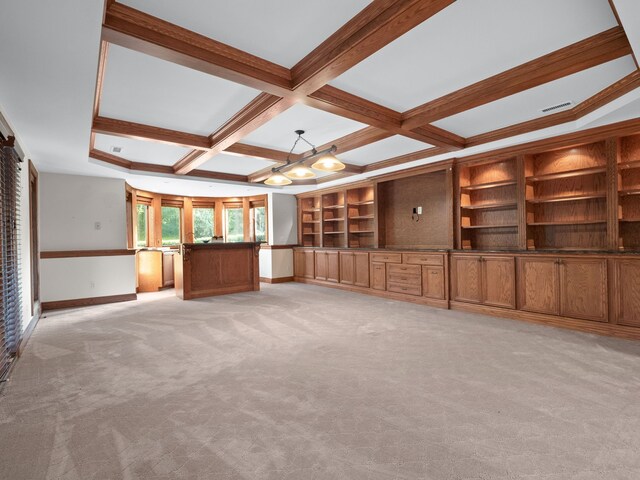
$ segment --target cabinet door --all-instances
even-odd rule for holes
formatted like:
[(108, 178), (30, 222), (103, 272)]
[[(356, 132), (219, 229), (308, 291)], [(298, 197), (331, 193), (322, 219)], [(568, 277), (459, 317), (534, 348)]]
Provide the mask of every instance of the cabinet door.
[(452, 285), (451, 299), (455, 301), (471, 303), (481, 303), (482, 299), (481, 278), (481, 256), (461, 256), (451, 255), (451, 287)]
[(335, 251), (326, 252), (327, 266), (327, 280), (329, 281), (338, 283), (340, 279), (339, 256), (339, 252)]
[(315, 278), (315, 256), (313, 250), (304, 250), (304, 260), (303, 262), (304, 266), (304, 270), (303, 274), (305, 278), (309, 278), (311, 279)]
[(560, 285), (560, 315), (570, 317), (604, 322), (608, 321), (607, 268), (607, 260), (600, 258), (572, 258), (568, 259), (559, 259)]
[(636, 327), (640, 327), (640, 260), (634, 259), (621, 259), (615, 261), (614, 267), (615, 277), (614, 287), (612, 290), (612, 302), (614, 302), (617, 324)]
[(305, 277), (305, 251), (294, 250), (294, 277)]
[(354, 285), (355, 281), (355, 266), (354, 253), (348, 252), (339, 252), (340, 260), (340, 283), (350, 285)]
[(518, 290), (519, 308), (526, 311), (551, 314), (555, 315), (559, 314), (559, 296), (557, 262), (557, 258), (544, 258), (518, 257)]
[(327, 262), (327, 256), (326, 252), (322, 251), (315, 251), (315, 278), (319, 280), (327, 280), (328, 267)]
[(365, 252), (358, 252), (354, 254), (354, 258), (355, 280), (354, 285), (362, 287), (369, 287), (369, 254)]
[(386, 272), (385, 263), (373, 262), (371, 264), (371, 288), (379, 290), (386, 290)]
[(436, 299), (445, 299), (444, 268), (435, 266), (422, 266), (422, 292), (425, 297)]
[(482, 275), (483, 297), (483, 303), (487, 305), (508, 308), (516, 308), (515, 275), (515, 258), (506, 256), (482, 256)]

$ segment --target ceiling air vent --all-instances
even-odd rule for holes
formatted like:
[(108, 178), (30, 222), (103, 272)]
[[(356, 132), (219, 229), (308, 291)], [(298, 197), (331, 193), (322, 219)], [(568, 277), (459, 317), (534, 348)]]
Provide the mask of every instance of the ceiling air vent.
[(551, 106), (541, 109), (542, 114), (543, 113), (547, 113), (558, 110), (563, 109), (567, 107), (573, 106), (573, 102), (572, 101), (568, 101), (555, 105)]
[(112, 146), (111, 148), (111, 152), (114, 153), (121, 153), (122, 151), (122, 147), (118, 146)]

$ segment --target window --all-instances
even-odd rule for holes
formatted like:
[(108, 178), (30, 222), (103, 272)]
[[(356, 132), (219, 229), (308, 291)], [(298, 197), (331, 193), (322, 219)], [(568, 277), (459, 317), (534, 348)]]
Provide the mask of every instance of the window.
[(241, 205), (232, 204), (234, 205), (225, 205), (225, 242), (240, 242), (244, 241), (243, 222), (243, 209)]
[(267, 242), (266, 233), (266, 209), (263, 201), (258, 201), (256, 202), (251, 202), (250, 218), (251, 230), (251, 237), (252, 241), (261, 242)]
[(181, 208), (176, 207), (161, 206), (162, 224), (162, 246), (170, 246), (179, 245), (181, 242)]
[(214, 208), (193, 208), (193, 223), (194, 243), (202, 243), (206, 240), (210, 240), (214, 235)]
[(144, 247), (148, 245), (148, 206), (143, 204), (139, 204), (136, 206), (137, 216), (137, 236), (136, 247)]

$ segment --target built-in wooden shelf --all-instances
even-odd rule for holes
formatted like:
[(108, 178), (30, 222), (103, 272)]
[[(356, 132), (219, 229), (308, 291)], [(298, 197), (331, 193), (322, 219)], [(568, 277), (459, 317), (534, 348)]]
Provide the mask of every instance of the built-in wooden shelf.
[(325, 222), (337, 222), (344, 221), (344, 218), (333, 218), (329, 219), (325, 219)]
[(373, 205), (375, 201), (371, 200), (367, 200), (365, 201), (353, 202), (353, 201), (348, 203), (348, 205), (352, 206), (369, 205)]
[(517, 182), (514, 180), (507, 180), (503, 181), (499, 181), (463, 186), (461, 188), (462, 191), (469, 191), (486, 189), (503, 187), (507, 186), (516, 185)]
[(319, 212), (320, 210), (320, 208), (314, 208), (312, 209), (302, 209), (303, 213), (308, 213)]
[(517, 228), (517, 224), (502, 224), (500, 225), (481, 225), (463, 226), (460, 228), (467, 229), (489, 229), (510, 228)]
[(320, 232), (302, 232), (302, 235), (320, 235)]
[(528, 223), (529, 226), (560, 226), (565, 225), (569, 226), (574, 225), (586, 225), (607, 224), (606, 220), (576, 220), (574, 221), (558, 221), (542, 222), (538, 222)]
[(349, 233), (356, 234), (367, 234), (374, 233), (374, 230), (358, 230), (356, 231), (352, 231)]
[(498, 203), (483, 204), (473, 205), (461, 205), (461, 209), (472, 210), (496, 210), (512, 208), (517, 208), (517, 202), (500, 202)]
[(635, 189), (630, 189), (620, 190), (619, 193), (620, 196), (625, 196), (640, 195), (640, 189), (637, 189), (633, 188)]
[(304, 221), (301, 223), (306, 224), (318, 224), (322, 222), (319, 220), (312, 220), (310, 221)]
[(525, 179), (529, 182), (537, 182), (546, 181), (569, 178), (580, 176), (591, 175), (598, 174), (606, 172), (606, 166), (599, 167), (594, 167), (579, 169), (572, 170), (563, 172), (558, 172), (554, 173), (530, 176)]
[(640, 168), (640, 160), (635, 160), (631, 161), (618, 164), (618, 170), (635, 169)]
[(374, 215), (372, 214), (370, 215), (366, 215), (350, 216), (349, 219), (373, 219), (374, 217)]
[(331, 235), (344, 234), (344, 231), (325, 231), (324, 234)]
[(621, 222), (627, 222), (629, 223), (640, 222), (640, 217), (635, 217), (637, 218), (624, 218), (618, 220)]
[(549, 203), (567, 202), (576, 201), (580, 201), (592, 199), (606, 199), (606, 192), (600, 192), (598, 193), (578, 195), (564, 196), (552, 198), (539, 198), (527, 200), (528, 203), (536, 204)]
[(322, 207), (326, 210), (329, 209), (339, 209), (344, 208), (344, 205), (331, 205), (329, 206)]

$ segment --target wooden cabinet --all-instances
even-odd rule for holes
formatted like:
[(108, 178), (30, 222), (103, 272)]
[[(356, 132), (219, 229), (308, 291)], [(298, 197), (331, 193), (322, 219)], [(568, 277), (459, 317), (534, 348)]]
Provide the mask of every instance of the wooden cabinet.
[(615, 315), (616, 323), (622, 325), (636, 327), (640, 327), (640, 259), (616, 259), (614, 262), (614, 274), (613, 285), (611, 289)]
[(327, 255), (325, 251), (315, 251), (315, 279), (322, 280), (327, 280), (328, 270)]
[(483, 304), (488, 305), (507, 308), (516, 308), (516, 288), (515, 265), (515, 258), (511, 256), (482, 256), (482, 282)]
[(339, 252), (335, 251), (319, 251), (315, 250), (315, 279), (335, 282), (339, 282)]
[(608, 318), (607, 275), (607, 266), (606, 259), (600, 258), (587, 258), (519, 257), (518, 262), (519, 288), (519, 299), (520, 309), (531, 312), (552, 314), (581, 319), (606, 322)]
[(326, 251), (327, 263), (327, 280), (332, 282), (339, 283), (340, 278), (339, 257), (339, 252), (335, 251)]
[(451, 298), (455, 301), (471, 303), (482, 303), (482, 293), (481, 258), (479, 255), (461, 256), (451, 255)]
[(518, 303), (521, 310), (540, 313), (554, 314), (555, 315), (559, 314), (559, 290), (557, 270), (557, 259), (553, 258), (539, 257), (532, 256), (530, 257), (518, 257), (518, 264), (519, 289), (518, 294), (519, 299)]
[(451, 255), (452, 300), (469, 303), (475, 303), (506, 308), (515, 308), (515, 257), (509, 256)]
[(604, 322), (608, 321), (607, 268), (607, 260), (600, 258), (567, 258), (558, 260), (560, 293), (560, 314), (564, 316)]
[(294, 250), (294, 276), (302, 278), (315, 278), (315, 259), (313, 250)]
[(163, 288), (174, 286), (174, 251), (150, 250), (139, 250), (136, 255), (137, 281), (137, 292), (149, 292), (158, 291)]
[(377, 290), (386, 290), (386, 264), (381, 262), (371, 262), (371, 288)]
[(434, 299), (445, 300), (446, 296), (445, 289), (445, 283), (444, 268), (436, 266), (422, 266), (422, 292), (423, 296)]
[(368, 252), (340, 252), (340, 283), (369, 288), (369, 256)]

